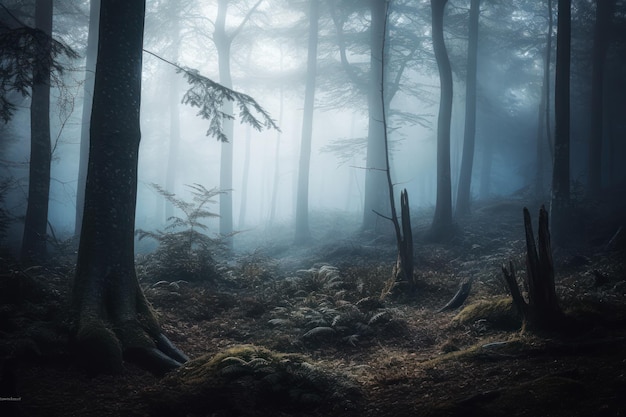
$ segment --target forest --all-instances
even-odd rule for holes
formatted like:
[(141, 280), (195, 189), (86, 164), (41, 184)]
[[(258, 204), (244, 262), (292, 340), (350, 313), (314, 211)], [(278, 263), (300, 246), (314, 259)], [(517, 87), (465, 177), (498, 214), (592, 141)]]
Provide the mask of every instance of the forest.
[(626, 412), (626, 59), (626, 0), (0, 0), (0, 416), (181, 416), (373, 416), (623, 416)]

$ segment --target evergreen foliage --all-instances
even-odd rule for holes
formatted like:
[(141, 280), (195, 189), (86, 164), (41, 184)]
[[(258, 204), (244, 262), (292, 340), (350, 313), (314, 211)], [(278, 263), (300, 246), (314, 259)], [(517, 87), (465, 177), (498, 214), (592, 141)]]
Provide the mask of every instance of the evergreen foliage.
[(15, 92), (25, 97), (29, 96), (31, 87), (35, 83), (34, 74), (42, 71), (35, 71), (40, 68), (51, 68), (50, 73), (56, 83), (61, 84), (60, 79), (64, 71), (64, 65), (59, 58), (64, 57), (71, 59), (78, 59), (78, 54), (69, 46), (61, 41), (53, 39), (48, 54), (42, 57), (41, 53), (48, 50), (40, 46), (50, 41), (48, 35), (41, 30), (26, 26), (16, 19), (20, 27), (12, 28), (5, 22), (0, 22), (0, 117), (6, 124), (11, 118), (16, 108), (15, 104), (10, 101), (9, 96), (11, 92)]

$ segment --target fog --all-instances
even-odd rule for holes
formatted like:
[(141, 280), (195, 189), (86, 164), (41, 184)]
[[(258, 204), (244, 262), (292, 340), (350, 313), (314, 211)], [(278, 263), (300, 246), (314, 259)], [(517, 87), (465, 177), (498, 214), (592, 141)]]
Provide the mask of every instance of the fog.
[[(244, 22), (253, 2), (239, 1), (229, 11), (226, 27), (231, 33), (244, 21), (240, 34), (233, 38), (230, 58), (234, 89), (252, 96), (278, 124), (281, 131), (252, 129), (236, 117), (233, 138), (233, 188), (225, 191), (232, 194), (235, 231), (263, 230), (275, 224), (293, 228), (302, 124), (306, 59), (306, 13), (283, 2), (263, 2)], [(166, 200), (151, 185), (157, 184), (182, 199), (191, 199), (189, 184), (200, 184), (209, 189), (220, 188), (220, 142), (206, 134), (209, 125), (193, 107), (180, 103), (189, 86), (171, 63), (194, 69), (219, 82), (217, 51), (212, 40), (216, 7), (185, 1), (174, 14), (175, 6), (148, 2), (144, 48), (152, 53), (144, 53), (141, 107), (141, 138), (136, 228), (150, 230), (162, 228), (167, 222)], [(471, 191), (472, 200), (514, 195), (534, 181), (536, 168), (537, 114), (541, 91), (543, 38), (546, 29), (533, 19), (532, 10), (503, 15), (499, 7), (485, 6), (485, 16), (497, 20), (483, 24), (479, 41), (476, 145)], [(325, 7), (320, 18), (318, 63), (309, 183), (309, 212), (350, 214), (357, 228), (363, 215), (366, 165), (364, 141), (368, 134), (367, 100), (364, 94), (347, 85), (332, 21)], [(413, 210), (434, 208), (437, 185), (436, 164), (436, 131), (439, 102), (439, 79), (431, 52), (428, 7), (417, 2), (414, 10), (424, 27), (406, 25), (400, 12), (392, 9), (395, 24), (423, 36), (421, 58), (411, 61), (400, 79), (400, 89), (390, 102), (389, 114), (396, 110), (419, 116), (419, 123), (391, 115), (387, 123), (391, 142), (391, 171), (396, 190), (407, 188)], [(81, 120), (83, 97), (84, 60), (88, 25), (88, 4), (79, 3), (55, 8), (55, 34), (81, 53), (81, 59), (66, 63), (70, 69), (63, 74), (63, 86), (53, 85), (51, 132), (53, 147), (49, 215), (50, 229), (59, 240), (71, 237), (74, 231)], [(13, 180), (3, 204), (16, 220), (22, 218), (26, 208), (29, 147), (29, 98), (16, 97), (18, 109), (11, 121), (2, 127), (2, 176)], [(467, 24), (462, 11), (467, 2), (454, 1), (461, 11), (448, 11), (445, 30), (454, 73), (454, 94), (450, 153), (453, 195), (455, 199), (462, 151), (465, 107), (465, 59), (467, 39), (461, 34)], [(584, 117), (589, 90), (584, 84), (577, 85), (572, 110), (572, 179), (585, 182), (587, 122)], [(363, 72), (369, 64), (366, 33), (369, 16), (362, 9), (346, 16), (346, 30), (355, 38), (347, 59)], [(170, 167), (172, 107), (180, 119), (180, 138), (174, 163)], [(347, 149), (349, 155), (342, 157), (329, 149), (338, 140), (362, 138)], [(574, 36), (582, 50), (589, 28), (578, 21)], [(13, 221), (8, 238), (17, 247), (23, 225)], [(524, 33), (527, 42), (497, 39), (502, 32)], [(180, 31), (174, 44), (170, 28), (176, 19)], [(210, 233), (219, 234), (217, 218), (208, 221)], [(391, 62), (396, 46), (393, 30), (389, 38)], [(580, 60), (579, 75), (588, 73), (588, 61)], [(175, 172), (173, 186), (166, 188), (168, 170)], [(624, 132), (624, 121), (615, 121), (614, 132)], [(218, 196), (209, 209), (219, 214)], [(618, 167), (612, 176), (623, 179), (623, 168)], [(615, 152), (623, 155), (623, 143), (615, 145)], [(172, 85), (179, 87), (173, 96), (169, 91)], [(398, 70), (390, 66), (390, 78)], [(272, 206), (274, 192), (276, 196), (274, 216)], [(250, 162), (246, 169), (246, 151)]]

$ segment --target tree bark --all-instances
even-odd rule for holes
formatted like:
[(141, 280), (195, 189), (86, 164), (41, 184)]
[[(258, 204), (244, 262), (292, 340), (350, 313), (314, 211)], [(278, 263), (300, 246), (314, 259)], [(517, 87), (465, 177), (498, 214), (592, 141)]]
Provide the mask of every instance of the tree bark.
[(568, 226), (570, 191), (570, 67), (571, 17), (571, 0), (559, 0), (558, 5), (559, 19), (558, 17), (557, 54), (555, 88), (555, 115), (556, 119), (554, 161), (552, 184), (551, 213), (554, 239), (557, 244), (564, 244), (566, 240), (566, 230)]
[(299, 163), (295, 226), (295, 244), (301, 244), (308, 242), (311, 238), (308, 216), (309, 179), (312, 136), (315, 90), (317, 67), (318, 28), (319, 12), (319, 0), (310, 0), (309, 15), (309, 33), (308, 42), (307, 75), (305, 90), (304, 110), (303, 119)]
[(588, 168), (589, 174), (588, 194), (590, 198), (595, 198), (599, 196), (602, 186), (601, 174), (602, 170), (603, 119), (604, 113), (604, 81), (605, 63), (608, 47), (609, 29), (614, 2), (616, 0), (596, 0), (596, 16), (594, 34), (592, 78), (591, 83), (592, 94), (591, 101), (591, 135), (589, 139), (589, 164)]
[(37, 45), (37, 58), (33, 70), (33, 77), (32, 98), (30, 110), (31, 140), (29, 176), (28, 201), (21, 250), (21, 259), (31, 261), (43, 261), (46, 256), (47, 231), (50, 179), (51, 152), (50, 123), (50, 64), (48, 59), (51, 53), (53, 4), (53, 0), (41, 0), (36, 3), (35, 14), (35, 27), (43, 32)]
[(385, 27), (384, 23), (387, 3), (383, 0), (370, 0), (371, 8), (370, 43), (370, 62), (369, 81), (367, 85), (368, 103), (368, 127), (364, 197), (364, 201), (362, 229), (366, 231), (376, 231), (379, 219), (377, 212), (381, 213), (385, 211), (388, 194), (385, 175), (384, 142), (384, 131), (382, 122), (383, 102), (380, 98), (380, 89), (384, 82), (382, 65), (383, 57), (383, 41), (385, 37)]
[(123, 359), (133, 361), (154, 373), (161, 374), (179, 366), (187, 358), (174, 347), (161, 332), (156, 318), (139, 285), (134, 265), (134, 227), (136, 203), (138, 153), (141, 133), (139, 119), (142, 65), (142, 53), (145, 1), (102, 0), (100, 17), (99, 42), (90, 133), (89, 162), (86, 183), (84, 211), (73, 291), (73, 301), (76, 317), (75, 343), (78, 360), (90, 373), (121, 371)]
[(452, 223), (451, 172), (450, 159), (450, 135), (453, 91), (451, 65), (447, 53), (443, 33), (443, 21), (445, 6), (448, 0), (431, 0), (432, 16), (432, 30), (433, 46), (439, 71), (441, 91), (437, 130), (437, 188), (435, 212), (431, 228), (433, 238), (438, 239), (444, 238), (451, 231)]
[(470, 213), (471, 185), (475, 145), (476, 117), (477, 63), (478, 35), (478, 31), (480, 8), (480, 0), (471, 0), (469, 23), (469, 36), (467, 56), (466, 98), (464, 136), (462, 158), (459, 179), (456, 208), (456, 215), (465, 215)]
[(96, 62), (97, 56), (100, 4), (100, 0), (90, 0), (90, 14), (86, 55), (85, 70), (85, 77), (82, 114), (81, 123), (81, 132), (78, 175), (76, 195), (76, 212), (74, 236), (79, 237), (81, 232), (88, 161), (89, 155), (89, 142), (90, 120), (92, 107)]

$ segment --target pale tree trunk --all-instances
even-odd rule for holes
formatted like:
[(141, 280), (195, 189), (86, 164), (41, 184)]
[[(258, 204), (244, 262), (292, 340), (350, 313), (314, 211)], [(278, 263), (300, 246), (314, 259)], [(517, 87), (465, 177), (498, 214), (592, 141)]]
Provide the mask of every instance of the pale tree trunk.
[(551, 207), (552, 227), (552, 235), (556, 244), (561, 245), (565, 243), (567, 239), (566, 229), (570, 226), (568, 221), (570, 208), (570, 87), (570, 70), (571, 0), (558, 0), (558, 13), (557, 52), (555, 88), (555, 115), (556, 119), (555, 134), (554, 165), (553, 169)]
[(35, 14), (35, 26), (44, 33), (47, 38), (42, 40), (37, 49), (38, 60), (33, 69), (33, 77), (32, 98), (30, 110), (31, 138), (29, 173), (28, 203), (27, 207), (21, 251), (22, 260), (37, 261), (45, 260), (46, 250), (51, 158), (50, 117), (50, 65), (46, 59), (50, 56), (52, 27), (53, 5), (53, 0), (41, 0), (36, 3)]
[(481, 199), (488, 199), (491, 195), (491, 176), (493, 161), (493, 140), (490, 136), (483, 137), (483, 149), (481, 163), (481, 180), (480, 184), (479, 193)]
[(123, 360), (133, 361), (152, 372), (160, 374), (176, 368), (187, 358), (178, 351), (161, 332), (154, 312), (145, 298), (137, 278), (134, 263), (134, 233), (137, 185), (137, 169), (140, 138), (140, 106), (143, 33), (145, 9), (145, 1), (102, 0), (100, 18), (98, 58), (96, 69), (84, 211), (73, 291), (73, 303), (75, 318), (75, 351), (79, 362), (90, 372), (121, 372)]
[(434, 51), (439, 70), (441, 92), (437, 130), (437, 190), (435, 212), (431, 228), (433, 238), (442, 239), (451, 231), (452, 223), (451, 172), (450, 161), (450, 135), (453, 91), (451, 66), (447, 53), (443, 33), (443, 21), (445, 6), (448, 0), (431, 0), (432, 16), (432, 34)]
[(603, 95), (604, 91), (604, 82), (605, 63), (608, 47), (609, 26), (610, 26), (612, 12), (615, 0), (596, 0), (596, 15), (593, 51), (593, 64), (591, 86), (592, 90), (591, 105), (591, 136), (589, 139), (589, 164), (588, 168), (589, 174), (588, 194), (590, 198), (595, 198), (599, 196), (602, 186), (602, 158), (604, 103)]
[(298, 181), (295, 224), (295, 236), (294, 240), (296, 244), (300, 244), (308, 242), (311, 238), (308, 214), (309, 180), (312, 136), (317, 62), (318, 32), (319, 8), (319, 0), (310, 0), (309, 15), (309, 33), (308, 42), (307, 75), (305, 90), (302, 131), (298, 172)]
[(478, 33), (478, 29), (480, 9), (480, 0), (471, 0), (469, 23), (469, 36), (467, 58), (466, 94), (465, 120), (463, 149), (458, 188), (456, 208), (456, 215), (463, 215), (469, 214), (470, 210), (471, 194), (471, 184), (475, 145), (476, 117), (477, 65)]
[(244, 165), (243, 170), (242, 183), (240, 195), (241, 197), (240, 209), (238, 225), (239, 229), (242, 229), (245, 225), (247, 210), (248, 187), (249, 177), (249, 173), (251, 154), (251, 131), (252, 129), (249, 125), (246, 129)]
[(74, 237), (80, 236), (82, 221), (87, 170), (89, 150), (89, 138), (90, 120), (92, 107), (96, 60), (97, 56), (100, 0), (90, 0), (90, 13), (85, 68), (85, 73), (84, 94), (81, 124), (81, 132), (78, 175), (76, 195), (76, 211)]
[[(220, 210), (219, 231), (222, 236), (230, 236), (233, 231), (233, 207), (232, 200), (233, 183), (232, 178), (233, 172), (233, 163), (234, 125), (232, 119), (223, 119), (223, 133), (228, 138), (228, 142), (221, 143), (220, 170), (220, 189), (221, 191), (219, 203)], [(230, 50), (233, 38), (227, 35), (225, 23), (226, 19), (229, 0), (218, 0), (218, 12), (215, 24), (214, 40), (218, 54), (219, 80), (222, 85), (228, 88), (232, 88), (232, 81), (230, 65)], [(233, 105), (231, 101), (226, 100), (221, 110), (228, 115), (233, 115)], [(232, 237), (225, 240), (228, 245), (232, 247)]]
[[(276, 135), (276, 142), (274, 154), (274, 170), (271, 202), (270, 206), (269, 225), (272, 226), (275, 220), (278, 196), (278, 192), (280, 175), (280, 151), (281, 131), (278, 131)], [(284, 109), (284, 86), (281, 85), (280, 89), (279, 104), (279, 108), (278, 125), (281, 126), (283, 121)], [(282, 69), (282, 50), (281, 52), (281, 71)]]
[[(172, 74), (168, 82), (169, 86), (169, 105), (170, 115), (169, 144), (165, 182), (165, 189), (169, 192), (176, 193), (176, 175), (178, 168), (178, 163), (179, 149), (181, 137), (180, 132), (180, 97), (179, 82), (180, 78), (178, 74)], [(177, 15), (172, 26), (173, 36), (172, 42), (173, 48), (172, 56), (175, 61), (179, 59), (180, 31), (178, 16)], [(165, 221), (174, 215), (174, 207), (170, 201), (165, 201)]]
[(362, 229), (366, 231), (376, 231), (379, 223), (379, 217), (375, 212), (382, 213), (386, 212), (388, 198), (385, 170), (384, 130), (382, 122), (383, 108), (383, 102), (380, 98), (380, 90), (383, 83), (383, 72), (380, 64), (383, 59), (383, 44), (385, 36), (385, 1), (379, 0), (371, 0), (370, 53), (370, 65), (368, 89), (368, 125), (364, 198), (364, 207)]

